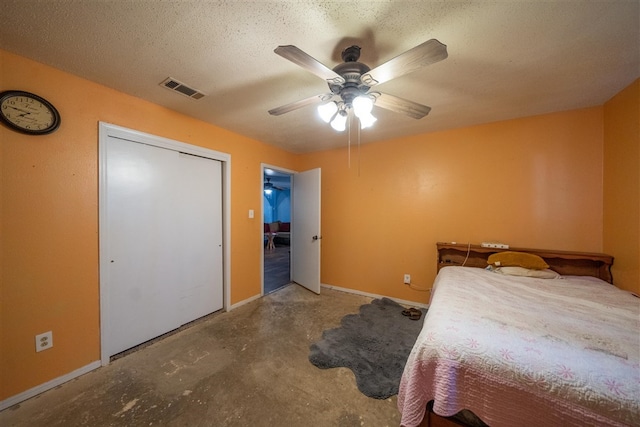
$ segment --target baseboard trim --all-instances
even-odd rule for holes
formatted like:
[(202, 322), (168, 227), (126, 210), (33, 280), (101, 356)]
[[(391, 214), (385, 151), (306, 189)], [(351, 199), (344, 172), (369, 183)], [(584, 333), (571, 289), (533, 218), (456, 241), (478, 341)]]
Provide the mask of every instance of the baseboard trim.
[(256, 300), (262, 297), (262, 295), (258, 294), (256, 295), (248, 298), (232, 305), (231, 305), (227, 311), (230, 311), (246, 304)]
[(412, 301), (405, 300), (392, 297), (365, 292), (352, 289), (335, 286), (327, 284), (321, 284), (322, 287), (343, 292), (364, 296), (375, 298), (387, 298), (392, 300), (402, 305), (416, 307), (424, 308), (428, 309), (430, 304), (419, 303)]
[(0, 402), (0, 411), (1, 411), (44, 392), (85, 374), (100, 367), (101, 367), (101, 361), (97, 360), (85, 366), (59, 377), (8, 398)]

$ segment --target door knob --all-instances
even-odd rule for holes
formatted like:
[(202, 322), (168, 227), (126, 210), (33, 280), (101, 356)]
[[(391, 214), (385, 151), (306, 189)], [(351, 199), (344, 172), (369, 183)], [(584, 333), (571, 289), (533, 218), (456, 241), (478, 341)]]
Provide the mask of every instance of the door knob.
[(323, 237), (315, 235), (311, 238), (315, 241), (316, 240), (322, 239), (321, 238)]

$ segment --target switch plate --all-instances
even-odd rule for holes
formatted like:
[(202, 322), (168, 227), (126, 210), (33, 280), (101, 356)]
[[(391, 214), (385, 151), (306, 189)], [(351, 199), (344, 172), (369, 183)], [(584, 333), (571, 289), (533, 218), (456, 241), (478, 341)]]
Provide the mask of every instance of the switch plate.
[(249, 209), (248, 215), (250, 219), (253, 219), (254, 217), (254, 211), (253, 209)]
[(404, 274), (404, 282), (402, 283), (406, 284), (410, 284), (411, 282), (411, 278), (410, 274)]
[(44, 333), (36, 335), (35, 339), (36, 353), (53, 347), (52, 332), (53, 331), (49, 331)]

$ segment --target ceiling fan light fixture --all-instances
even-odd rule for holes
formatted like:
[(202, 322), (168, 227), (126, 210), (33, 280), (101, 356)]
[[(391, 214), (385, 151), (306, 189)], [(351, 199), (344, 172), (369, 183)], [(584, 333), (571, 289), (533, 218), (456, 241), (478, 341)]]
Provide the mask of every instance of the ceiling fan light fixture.
[(377, 118), (373, 116), (370, 112), (367, 113), (362, 115), (358, 117), (358, 118), (360, 122), (361, 129), (364, 129), (372, 126), (377, 120)]
[[(266, 180), (263, 187), (265, 195), (271, 195), (273, 191), (274, 187), (274, 185), (270, 182), (272, 178), (265, 176)], [(273, 173), (273, 171), (270, 172)]]
[(345, 130), (346, 128), (347, 115), (346, 111), (342, 110), (335, 115), (335, 117), (331, 122), (331, 127), (335, 130), (341, 132)]
[(355, 114), (358, 118), (362, 118), (370, 114), (372, 110), (374, 102), (370, 96), (362, 94), (358, 96), (353, 100), (352, 104)]
[(320, 116), (323, 121), (329, 124), (338, 111), (338, 105), (334, 102), (330, 102), (326, 104), (319, 105), (317, 109)]

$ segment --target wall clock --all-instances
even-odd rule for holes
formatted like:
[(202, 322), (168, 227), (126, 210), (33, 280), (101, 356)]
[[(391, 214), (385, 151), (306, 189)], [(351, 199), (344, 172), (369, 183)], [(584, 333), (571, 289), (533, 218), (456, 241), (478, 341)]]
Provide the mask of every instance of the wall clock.
[(60, 125), (61, 119), (60, 115), (54, 106), (44, 98), (28, 92), (12, 90), (0, 92), (0, 120), (10, 128), (17, 131), (32, 135), (41, 135), (48, 134), (56, 130)]

